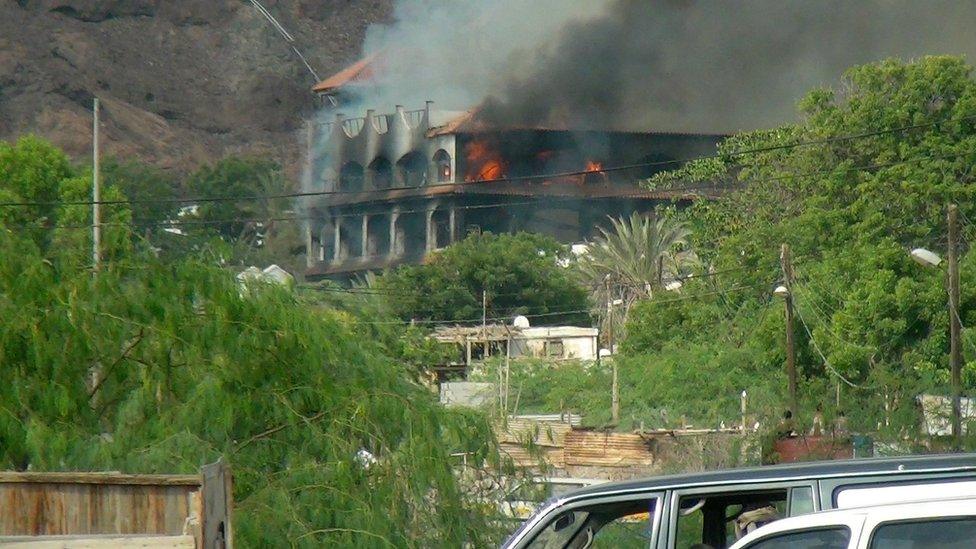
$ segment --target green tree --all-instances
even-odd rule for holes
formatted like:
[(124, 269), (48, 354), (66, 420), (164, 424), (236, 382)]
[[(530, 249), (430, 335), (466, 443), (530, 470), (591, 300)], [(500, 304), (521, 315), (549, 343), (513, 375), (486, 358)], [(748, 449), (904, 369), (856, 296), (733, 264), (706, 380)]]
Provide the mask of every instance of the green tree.
[(222, 200), (197, 204), (197, 218), (210, 224), (211, 229), (228, 241), (247, 239), (252, 242), (259, 238), (258, 223), (267, 219), (271, 210), (268, 200), (257, 200), (248, 198), (270, 194), (280, 194), (284, 189), (275, 187), (274, 183), (281, 183), (280, 166), (267, 159), (230, 156), (220, 160), (215, 164), (202, 167), (189, 177), (185, 185), (187, 194), (194, 197), (240, 197), (241, 200)]
[[(684, 222), (662, 211), (654, 218), (634, 211), (629, 218), (610, 218), (611, 229), (599, 228), (600, 234), (588, 247), (587, 253), (576, 263), (585, 283), (590, 289), (594, 303), (601, 309), (605, 331), (611, 321), (617, 326), (624, 326), (629, 310), (638, 299), (650, 297), (663, 290), (665, 286), (688, 274), (698, 263), (696, 255), (689, 248), (690, 231)], [(618, 301), (622, 303), (608, 311), (601, 305)], [(623, 335), (619, 327), (618, 334)]]
[(0, 254), (9, 259), (0, 265), (0, 356), (6, 381), (0, 385), (0, 467), (19, 469), (189, 473), (223, 455), (235, 473), (235, 531), (244, 546), (322, 546), (407, 547), (489, 545), (497, 531), (453, 468), (452, 452), (468, 452), (469, 463), (500, 463), (485, 416), (443, 409), (434, 395), (415, 381), (415, 374), (341, 310), (309, 307), (283, 288), (256, 286), (242, 293), (231, 273), (195, 260), (164, 262), (145, 256), (106, 262), (96, 278), (86, 271), (53, 270), (30, 240), (0, 232)]
[[(927, 57), (907, 64), (893, 60), (852, 68), (844, 77), (843, 93), (822, 89), (811, 92), (800, 104), (803, 120), (788, 127), (734, 136), (720, 146), (720, 158), (690, 164), (675, 172), (657, 176), (648, 184), (663, 187), (677, 181), (722, 181), (731, 189), (718, 200), (700, 201), (684, 212), (696, 252), (720, 273), (695, 290), (722, 298), (706, 322), (686, 301), (669, 303), (667, 298), (631, 314), (634, 356), (666, 349), (694, 358), (701, 337), (721, 338), (724, 328), (744, 335), (714, 349), (718, 354), (739, 344), (765, 350), (749, 357), (751, 377), (738, 381), (745, 388), (782, 369), (783, 314), (758, 315), (779, 277), (779, 243), (792, 246), (796, 273), (797, 336), (806, 412), (816, 403), (833, 402), (835, 384), (843, 387), (842, 405), (856, 427), (873, 429), (879, 422), (893, 433), (916, 426), (915, 396), (928, 390), (946, 394), (948, 338), (943, 273), (922, 269), (910, 261), (907, 250), (917, 246), (944, 250), (946, 203), (957, 202), (965, 220), (976, 218), (972, 165), (976, 157), (976, 89), (971, 68), (956, 57)], [(966, 326), (976, 322), (976, 287), (964, 282), (961, 315)], [(974, 343), (967, 338), (966, 387), (975, 386)], [(976, 258), (968, 253), (963, 258), (963, 279), (976, 280), (969, 266)], [(674, 325), (662, 325), (653, 316), (673, 317)], [(972, 238), (972, 227), (967, 224), (965, 235)]]
[(232, 246), (232, 261), (239, 264), (267, 263), (276, 262), (297, 271), (301, 262), (299, 256), (305, 252), (292, 198), (255, 198), (287, 194), (295, 191), (295, 184), (286, 178), (277, 162), (261, 158), (231, 156), (220, 160), (216, 164), (202, 167), (187, 179), (185, 191), (191, 197), (241, 198), (239, 200), (215, 200), (186, 205), (196, 207), (196, 212), (182, 217), (187, 222), (182, 228), (190, 247), (198, 249), (210, 236), (217, 236)]
[(57, 223), (56, 203), (60, 197), (60, 184), (74, 175), (66, 155), (49, 143), (29, 134), (14, 143), (0, 142), (0, 197), (4, 202), (37, 203), (28, 207), (5, 207), (0, 210), (0, 219), (8, 226), (14, 226), (28, 233), (38, 246), (46, 247), (50, 234), (45, 228)]
[(399, 317), (408, 320), (443, 320), (461, 322), (481, 321), (482, 313), (482, 292), (487, 292), (487, 318), (492, 319), (509, 319), (517, 315), (528, 315), (534, 323), (549, 324), (571, 322), (586, 322), (588, 309), (586, 291), (576, 280), (574, 273), (564, 266), (570, 259), (567, 248), (547, 236), (527, 233), (494, 235), (486, 233), (472, 235), (433, 255), (426, 264), (403, 266), (379, 278), (374, 288), (387, 296), (392, 310)]
[(141, 236), (151, 235), (161, 230), (160, 224), (174, 219), (182, 203), (174, 201), (179, 197), (179, 181), (174, 175), (150, 165), (135, 161), (121, 161), (109, 157), (101, 165), (102, 175), (104, 183), (119, 190), (126, 199), (133, 201), (131, 205), (133, 232)]
[[(9, 230), (31, 239), (50, 260), (57, 260), (59, 266), (75, 268), (91, 263), (91, 242), (92, 206), (84, 203), (92, 200), (92, 181), (90, 171), (73, 168), (64, 153), (49, 143), (34, 136), (26, 136), (13, 143), (0, 142), (0, 194), (6, 202), (31, 204), (27, 206), (8, 206), (0, 208), (0, 222)], [(131, 214), (129, 207), (123, 203), (102, 206), (102, 252), (107, 258), (119, 257), (131, 250), (130, 230)], [(126, 199), (117, 188), (109, 182), (102, 190), (102, 200), (115, 201)]]

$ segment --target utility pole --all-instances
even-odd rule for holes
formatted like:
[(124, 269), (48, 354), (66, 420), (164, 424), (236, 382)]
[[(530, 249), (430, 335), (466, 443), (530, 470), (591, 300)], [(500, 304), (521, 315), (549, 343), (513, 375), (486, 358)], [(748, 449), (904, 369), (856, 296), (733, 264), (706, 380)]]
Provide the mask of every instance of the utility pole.
[(961, 419), (961, 366), (962, 362), (961, 347), (961, 323), (959, 314), (960, 290), (959, 268), (957, 255), (958, 239), (958, 212), (956, 204), (950, 204), (947, 211), (948, 231), (948, 277), (950, 324), (950, 357), (952, 396), (952, 430), (954, 449), (957, 451), (961, 450), (962, 444)]
[(93, 102), (93, 173), (92, 212), (93, 216), (92, 233), (92, 257), (94, 270), (97, 271), (100, 264), (100, 241), (101, 237), (100, 216), (100, 173), (99, 162), (100, 158), (99, 141), (99, 120), (100, 110), (99, 99), (96, 97)]
[(507, 418), (509, 413), (510, 378), (511, 344), (512, 340), (510, 328), (506, 325), (506, 350), (504, 376), (504, 401), (503, 399), (505, 417)]
[(613, 306), (609, 279), (606, 279), (606, 300), (608, 331), (608, 343), (610, 353), (608, 357), (611, 363), (612, 371), (611, 402), (611, 409), (612, 423), (615, 425), (619, 424), (619, 397), (618, 374), (618, 368), (614, 356), (614, 344), (613, 325), (614, 323), (612, 305)]
[(795, 418), (798, 410), (797, 397), (797, 375), (795, 359), (794, 318), (792, 286), (793, 272), (789, 245), (784, 242), (781, 246), (781, 266), (784, 278), (784, 284), (787, 290), (785, 297), (784, 295), (785, 307), (786, 333), (786, 367), (788, 379), (789, 403), (791, 415)]
[(487, 294), (486, 289), (483, 289), (482, 296), (482, 334), (484, 349), (483, 358), (486, 359), (490, 357), (490, 346), (488, 340), (486, 322)]

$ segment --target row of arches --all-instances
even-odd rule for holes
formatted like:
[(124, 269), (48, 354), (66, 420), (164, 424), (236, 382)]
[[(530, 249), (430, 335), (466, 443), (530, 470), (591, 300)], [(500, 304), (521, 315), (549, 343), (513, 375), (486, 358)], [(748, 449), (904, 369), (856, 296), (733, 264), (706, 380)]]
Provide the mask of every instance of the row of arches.
[[(417, 151), (408, 152), (394, 164), (384, 157), (376, 157), (366, 168), (354, 161), (347, 162), (341, 166), (338, 177), (337, 190), (344, 192), (360, 192), (369, 189), (380, 190), (403, 187), (417, 187), (425, 185), (429, 182), (443, 183), (452, 182), (451, 155), (440, 148), (433, 156), (429, 165), (423, 154)], [(428, 172), (431, 166), (434, 171), (434, 178), (429, 178)]]
[(334, 218), (324, 225), (319, 233), (320, 261), (338, 263), (355, 258), (405, 257), (412, 258), (421, 257), (427, 252), (445, 247), (455, 241), (456, 223), (451, 207), (440, 206), (424, 212), (384, 213), (369, 214), (358, 217)]

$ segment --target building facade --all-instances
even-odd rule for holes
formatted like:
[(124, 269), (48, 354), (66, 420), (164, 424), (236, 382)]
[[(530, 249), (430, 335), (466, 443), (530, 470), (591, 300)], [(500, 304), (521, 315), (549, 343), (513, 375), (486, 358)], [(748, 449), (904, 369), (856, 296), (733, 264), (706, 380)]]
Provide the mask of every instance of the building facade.
[(589, 239), (609, 216), (623, 216), (635, 211), (649, 211), (662, 202), (686, 202), (702, 195), (700, 191), (654, 191), (641, 188), (636, 182), (658, 171), (676, 168), (680, 159), (714, 153), (718, 135), (642, 132), (587, 131), (547, 128), (498, 127), (480, 118), (478, 111), (460, 112), (437, 111), (429, 101), (423, 109), (407, 110), (401, 106), (386, 115), (367, 110), (364, 117), (350, 118), (339, 115), (310, 133), (309, 173), (313, 192), (323, 193), (308, 200), (307, 253), (307, 279), (345, 279), (404, 263), (421, 262), (431, 254), (473, 231), (506, 232), (522, 231), (541, 232), (568, 243)]

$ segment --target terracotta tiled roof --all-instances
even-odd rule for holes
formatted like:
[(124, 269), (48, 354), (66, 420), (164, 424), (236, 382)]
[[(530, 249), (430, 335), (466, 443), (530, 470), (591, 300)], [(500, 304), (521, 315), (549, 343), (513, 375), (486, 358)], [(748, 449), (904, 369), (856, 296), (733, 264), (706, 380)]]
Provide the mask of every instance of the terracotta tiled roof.
[(375, 54), (366, 57), (326, 79), (320, 82), (313, 87), (313, 91), (319, 93), (328, 93), (351, 83), (370, 81), (374, 74), (373, 64), (376, 58)]

